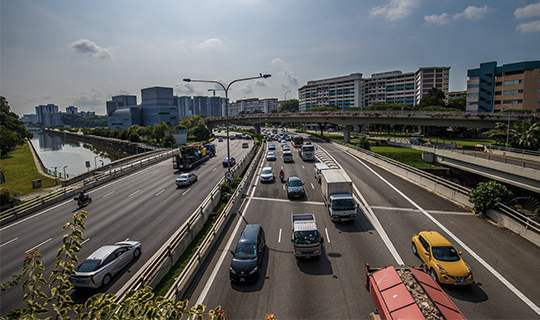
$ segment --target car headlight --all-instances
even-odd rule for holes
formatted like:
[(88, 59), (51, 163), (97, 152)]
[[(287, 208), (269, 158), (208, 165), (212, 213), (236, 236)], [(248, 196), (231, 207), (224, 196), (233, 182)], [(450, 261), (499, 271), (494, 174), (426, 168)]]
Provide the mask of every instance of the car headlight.
[(250, 273), (250, 274), (254, 274), (258, 269), (258, 266), (254, 268)]
[(471, 273), (471, 270), (468, 264), (465, 264), (467, 269), (467, 272), (468, 274)]
[(231, 267), (230, 268), (230, 272), (234, 274), (236, 274), (235, 270)]
[(437, 264), (437, 265), (441, 272), (446, 273), (447, 273), (443, 267), (439, 264)]

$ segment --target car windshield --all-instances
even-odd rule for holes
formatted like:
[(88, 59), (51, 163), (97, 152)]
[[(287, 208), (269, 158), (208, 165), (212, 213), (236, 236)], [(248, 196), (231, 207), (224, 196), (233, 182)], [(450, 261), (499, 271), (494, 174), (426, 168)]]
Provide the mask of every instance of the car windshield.
[(78, 272), (91, 272), (97, 270), (101, 261), (102, 260), (92, 259), (87, 259), (89, 260), (85, 260), (76, 270)]
[(295, 179), (289, 181), (289, 186), (293, 187), (302, 186), (302, 184), (301, 180)]
[(181, 175), (177, 178), (179, 179), (183, 179), (184, 180), (188, 178), (188, 175), (186, 174), (182, 175)]
[(355, 204), (353, 200), (354, 199), (337, 199), (333, 201), (332, 202), (332, 208), (335, 210), (348, 210), (353, 209), (355, 208)]
[(432, 253), (434, 258), (440, 261), (457, 261), (461, 260), (459, 254), (454, 247), (450, 246), (445, 246), (447, 247), (433, 247), (432, 249)]
[(303, 151), (314, 151), (314, 146), (305, 146), (301, 149), (303, 149)]
[(262, 173), (263, 174), (272, 174), (272, 170), (270, 169), (265, 169), (267, 170), (263, 170)]
[(256, 258), (257, 253), (255, 244), (251, 244), (247, 245), (243, 244), (239, 244), (236, 248), (235, 255), (235, 259), (247, 260)]
[(303, 245), (307, 245), (320, 242), (319, 241), (319, 236), (317, 230), (314, 230), (310, 231), (298, 231), (294, 232), (294, 243), (296, 244)]

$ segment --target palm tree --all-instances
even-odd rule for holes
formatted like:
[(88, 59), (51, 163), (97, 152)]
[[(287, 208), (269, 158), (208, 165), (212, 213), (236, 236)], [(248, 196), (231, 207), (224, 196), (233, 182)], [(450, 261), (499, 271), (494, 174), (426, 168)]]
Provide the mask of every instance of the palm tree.
[(538, 122), (534, 123), (530, 121), (522, 121), (514, 123), (514, 127), (511, 131), (512, 140), (511, 145), (516, 148), (531, 150), (536, 150), (540, 149), (540, 126)]

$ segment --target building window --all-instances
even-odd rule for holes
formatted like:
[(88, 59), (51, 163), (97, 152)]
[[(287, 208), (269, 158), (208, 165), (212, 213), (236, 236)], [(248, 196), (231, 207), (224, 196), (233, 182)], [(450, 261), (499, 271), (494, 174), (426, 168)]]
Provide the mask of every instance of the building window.
[(466, 95), (468, 96), (466, 97), (478, 97), (479, 95), (479, 93), (471, 93)]
[(467, 105), (478, 105), (478, 102), (467, 102)]
[(502, 86), (502, 82), (496, 82), (496, 86)]
[[(503, 94), (506, 95), (510, 94), (514, 94), (523, 93), (523, 90), (521, 89), (517, 90), (505, 90)], [(540, 90), (539, 91), (540, 93)]]
[(523, 100), (521, 99), (515, 99), (513, 100), (503, 100), (503, 104), (519, 104), (523, 103)]
[(519, 80), (516, 80), (506, 81), (505, 80), (504, 85), (508, 85), (521, 84), (523, 83), (523, 79)]
[(470, 79), (468, 80), (475, 80), (479, 79), (479, 76), (473, 76), (468, 78)]
[(479, 84), (470, 84), (472, 85), (468, 85), (467, 88), (478, 88), (479, 86)]

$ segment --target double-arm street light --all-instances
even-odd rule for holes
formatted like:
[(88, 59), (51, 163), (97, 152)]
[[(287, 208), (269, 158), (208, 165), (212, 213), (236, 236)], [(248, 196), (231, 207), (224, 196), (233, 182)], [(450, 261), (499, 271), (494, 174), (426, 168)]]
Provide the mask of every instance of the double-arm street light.
[[(188, 82), (200, 82), (213, 83), (217, 84), (221, 86), (225, 92), (226, 100), (226, 105), (225, 112), (226, 118), (227, 152), (227, 164), (228, 172), (230, 172), (230, 162), (231, 164), (230, 157), (229, 135), (228, 112), (228, 92), (231, 85), (236, 82), (251, 80), (263, 78), (268, 78), (272, 76), (269, 74), (264, 74), (264, 75), (260, 73), (259, 76), (246, 78), (236, 79), (231, 82), (226, 86), (219, 81), (209, 80), (196, 80), (188, 78), (182, 80)], [(229, 186), (229, 196), (231, 193), (231, 185), (230, 180), (228, 184)]]

